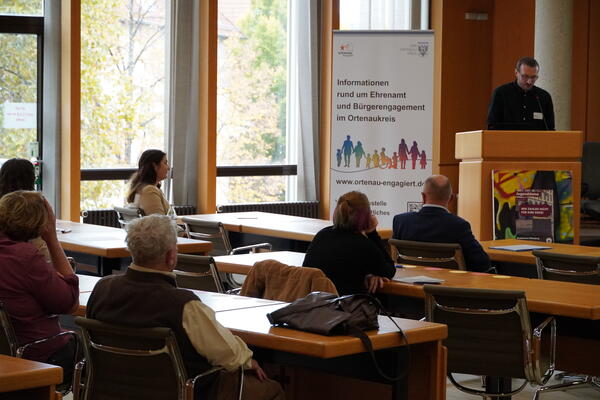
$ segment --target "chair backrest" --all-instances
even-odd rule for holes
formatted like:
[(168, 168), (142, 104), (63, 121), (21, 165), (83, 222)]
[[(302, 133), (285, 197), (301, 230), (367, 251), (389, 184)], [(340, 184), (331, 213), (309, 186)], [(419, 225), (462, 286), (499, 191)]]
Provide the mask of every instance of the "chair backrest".
[(176, 276), (178, 286), (184, 288), (224, 293), (224, 290), (213, 257), (209, 256), (205, 256), (182, 254), (178, 254), (176, 267), (173, 271)]
[(187, 375), (174, 334), (169, 328), (131, 328), (110, 324), (87, 318), (77, 317), (75, 321), (82, 331), (86, 364), (83, 400), (116, 398), (139, 399), (183, 399)]
[(5, 355), (11, 356), (15, 357), (17, 349), (17, 341), (15, 333), (13, 328), (12, 323), (4, 305), (4, 303), (0, 301), (0, 354)]
[(414, 265), (431, 266), (453, 269), (467, 270), (460, 244), (454, 243), (439, 243), (389, 239), (388, 242), (394, 250), (395, 247), (397, 254), (396, 262)]
[(115, 206), (114, 209), (118, 216), (118, 220), (121, 228), (125, 228), (128, 223), (136, 219), (140, 218), (144, 216), (144, 212), (140, 208), (128, 207), (119, 207)]
[(448, 337), (445, 341), (448, 351), (447, 372), (453, 373), (520, 378), (532, 381), (539, 370), (535, 369), (531, 346), (532, 340), (531, 327), (524, 292), (514, 291), (458, 288), (429, 285), (424, 285), (426, 320), (448, 325)]
[(600, 257), (563, 254), (537, 250), (532, 252), (536, 259), (537, 270), (539, 279), (543, 279), (583, 283), (600, 285)]
[(290, 302), (303, 297), (314, 291), (321, 291), (333, 293), (337, 295), (337, 289), (331, 280), (325, 276), (322, 270), (316, 268), (287, 266), (275, 260), (264, 260), (254, 264), (242, 286), (240, 293), (243, 296), (247, 296), (282, 301)]
[(585, 196), (591, 199), (596, 199), (600, 198), (600, 176), (597, 174), (600, 169), (600, 142), (587, 142), (583, 144), (582, 165), (582, 181), (586, 186)]
[(200, 220), (193, 218), (183, 217), (182, 220), (186, 227), (186, 232), (190, 238), (208, 241), (212, 242), (213, 248), (208, 254), (212, 256), (227, 255), (231, 253), (232, 249), (226, 230), (221, 222)]

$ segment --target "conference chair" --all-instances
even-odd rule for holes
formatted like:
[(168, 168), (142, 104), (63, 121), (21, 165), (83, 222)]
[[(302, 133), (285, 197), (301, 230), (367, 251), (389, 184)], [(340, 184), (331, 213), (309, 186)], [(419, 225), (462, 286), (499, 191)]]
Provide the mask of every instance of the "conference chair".
[[(76, 357), (79, 352), (79, 342), (77, 333), (72, 331), (64, 331), (58, 334), (31, 342), (19, 346), (17, 340), (9, 315), (3, 302), (0, 301), (0, 354), (6, 355), (19, 358), (27, 358), (23, 356), (25, 352), (31, 346), (51, 341), (63, 336), (73, 336), (77, 342)], [(70, 392), (72, 386), (68, 384), (62, 384), (57, 387), (57, 391), (64, 395)]]
[(142, 217), (146, 214), (140, 208), (128, 207), (121, 207), (115, 206), (114, 209), (118, 216), (118, 221), (121, 226), (124, 230), (128, 223), (134, 220)]
[(451, 269), (467, 270), (460, 244), (454, 243), (440, 243), (413, 241), (393, 239), (389, 239), (388, 242), (392, 248), (396, 253), (396, 257), (393, 257), (398, 263), (425, 266), (433, 266)]
[[(188, 377), (176, 339), (171, 329), (165, 327), (143, 328), (133, 328), (110, 324), (87, 318), (77, 317), (74, 322), (81, 327), (84, 346), (85, 359), (76, 365), (73, 400), (85, 400), (101, 398), (112, 399), (134, 399), (155, 400), (170, 399), (193, 400), (195, 387), (211, 380), (210, 375), (220, 372), (222, 368), (216, 367), (194, 377)], [(239, 395), (243, 384), (243, 370), (241, 367), (239, 382)]]
[(600, 257), (563, 254), (536, 250), (531, 253), (536, 257), (537, 273), (539, 279), (555, 280), (580, 283), (600, 285)]
[(222, 293), (224, 293), (224, 291), (213, 256), (204, 256), (184, 254), (178, 254), (176, 268), (172, 271), (175, 273), (178, 287)]
[[(541, 279), (563, 281), (588, 284), (600, 285), (600, 257), (562, 254), (545, 251), (537, 250), (532, 252), (536, 259), (538, 278)], [(562, 374), (564, 377), (569, 376), (571, 381), (543, 388), (545, 392), (569, 389), (579, 387), (587, 384), (597, 389), (600, 389), (600, 378), (586, 375), (577, 375), (576, 371), (566, 374)]]
[[(228, 255), (246, 252), (271, 251), (272, 247), (271, 243), (262, 243), (233, 248), (232, 247), (226, 230), (221, 222), (200, 220), (195, 218), (186, 217), (182, 217), (182, 220), (185, 225), (186, 232), (189, 238), (210, 241), (213, 245), (213, 249), (208, 253), (212, 256)], [(236, 288), (241, 286), (246, 276), (238, 274), (225, 273), (220, 275), (222, 280), (230, 288)]]
[[(442, 323), (448, 325), (448, 338), (443, 342), (448, 350), (447, 371), (449, 379), (456, 388), (471, 395), (478, 395), (485, 399), (489, 399), (514, 395), (524, 389), (528, 382), (534, 385), (544, 385), (554, 372), (556, 337), (556, 320), (550, 316), (532, 331), (524, 291), (515, 291), (459, 288), (430, 285), (424, 285), (426, 319), (431, 322)], [(465, 374), (486, 376), (487, 385), (485, 390), (464, 386), (456, 381), (453, 374)], [(497, 393), (492, 387), (493, 377), (507, 377), (525, 380), (516, 389), (508, 388), (505, 393)], [(534, 400), (538, 399), (541, 389), (537, 389)], [(550, 332), (546, 331), (549, 326)]]
[(297, 299), (301, 298), (314, 291), (321, 291), (338, 294), (335, 286), (331, 280), (325, 276), (322, 270), (316, 268), (288, 266), (275, 260), (264, 260), (254, 264), (249, 273), (241, 288), (240, 295), (280, 301), (291, 302)]
[(582, 165), (582, 186), (583, 184), (582, 195), (584, 198), (581, 202), (581, 211), (585, 214), (597, 220), (600, 220), (600, 179), (598, 172), (600, 169), (600, 142), (587, 142), (583, 144)]

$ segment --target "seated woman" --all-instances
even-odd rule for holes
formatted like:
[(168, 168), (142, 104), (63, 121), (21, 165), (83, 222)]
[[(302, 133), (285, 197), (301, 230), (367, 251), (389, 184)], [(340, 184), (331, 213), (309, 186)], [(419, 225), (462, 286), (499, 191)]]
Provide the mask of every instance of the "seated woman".
[(161, 182), (167, 177), (170, 167), (167, 160), (166, 154), (160, 150), (150, 149), (143, 152), (140, 157), (138, 164), (138, 169), (132, 176), (127, 197), (127, 202), (142, 210), (145, 215), (158, 214), (166, 215), (168, 213), (170, 206), (162, 191), (160, 190)]
[[(34, 191), (35, 176), (35, 170), (33, 165), (29, 160), (18, 158), (12, 158), (5, 162), (0, 169), (0, 197), (1, 199), (5, 194), (20, 190)], [(37, 237), (30, 240), (30, 241), (40, 252), (47, 262), (51, 262), (50, 255), (45, 242), (39, 237)]]
[[(78, 308), (79, 293), (78, 278), (74, 273), (57, 238), (56, 229), (56, 219), (50, 206), (40, 193), (29, 191), (17, 191), (4, 195), (0, 200), (0, 299), (4, 304), (12, 322), (19, 346), (21, 345), (61, 333), (57, 314), (70, 314)], [(73, 369), (76, 344), (67, 334), (44, 343), (30, 346), (24, 354), (25, 358), (57, 365), (63, 367), (65, 380), (69, 382)], [(39, 236), (47, 243), (52, 263), (47, 263), (33, 245), (27, 241)]]
[(333, 216), (333, 226), (322, 229), (314, 238), (309, 247), (302, 266), (320, 268), (333, 281), (340, 295), (370, 292), (373, 293), (396, 274), (394, 263), (376, 231), (378, 222), (375, 216), (371, 213), (369, 200), (363, 193), (352, 191), (341, 196), (338, 201)]

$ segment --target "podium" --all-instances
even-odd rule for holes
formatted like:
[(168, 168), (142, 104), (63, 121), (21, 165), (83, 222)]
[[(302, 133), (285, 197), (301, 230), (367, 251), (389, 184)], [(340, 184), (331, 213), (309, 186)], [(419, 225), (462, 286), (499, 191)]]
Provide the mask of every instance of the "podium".
[(495, 131), (481, 130), (457, 133), (455, 140), (455, 158), (460, 160), (459, 171), (458, 215), (470, 222), (474, 236), (480, 240), (493, 240), (493, 209), (492, 170), (565, 170), (572, 171), (574, 244), (579, 244), (579, 231), (581, 184), (581, 161), (583, 141), (582, 131)]

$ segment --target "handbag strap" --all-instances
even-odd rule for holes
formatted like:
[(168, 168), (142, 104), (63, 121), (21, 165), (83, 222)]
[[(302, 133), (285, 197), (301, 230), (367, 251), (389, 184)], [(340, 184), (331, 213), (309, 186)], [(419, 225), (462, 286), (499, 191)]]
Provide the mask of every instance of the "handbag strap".
[(407, 364), (406, 362), (407, 367), (396, 376), (391, 376), (385, 373), (376, 359), (370, 338), (360, 329), (353, 325), (347, 324), (348, 334), (359, 338), (368, 351), (374, 366), (380, 376), (389, 381), (396, 382), (406, 377), (408, 373), (408, 366), (410, 366), (410, 351), (407, 338), (403, 331), (393, 319), (390, 315), (386, 315), (398, 329), (398, 331), (406, 344)]

